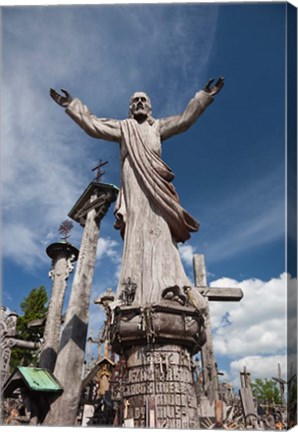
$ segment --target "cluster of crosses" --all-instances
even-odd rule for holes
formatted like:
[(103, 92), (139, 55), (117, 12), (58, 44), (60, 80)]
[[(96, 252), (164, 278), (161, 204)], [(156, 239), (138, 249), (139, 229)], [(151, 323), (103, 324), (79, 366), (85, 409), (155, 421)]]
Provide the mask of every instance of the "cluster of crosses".
[[(123, 398), (123, 393), (125, 361), (121, 358), (116, 362), (105, 336), (96, 342), (100, 344), (105, 341), (105, 352), (85, 375), (82, 382), (87, 334), (89, 305), (99, 232), (100, 222), (117, 196), (118, 190), (115, 186), (100, 182), (102, 175), (101, 167), (108, 162), (99, 161), (96, 178), (89, 185), (69, 213), (69, 217), (84, 228), (80, 251), (67, 241), (73, 224), (70, 220), (62, 223), (59, 229), (62, 240), (47, 247), (47, 254), (52, 260), (52, 269), (49, 274), (53, 282), (43, 341), (39, 343), (18, 340), (16, 333), (16, 314), (7, 314), (4, 308), (0, 309), (1, 317), (1, 337), (2, 359), (1, 368), (4, 397), (12, 397), (16, 389), (20, 388), (27, 407), (26, 421), (31, 424), (58, 425), (73, 425), (77, 423), (81, 406), (85, 407), (81, 414), (81, 424), (87, 424), (89, 418), (96, 419), (98, 424), (130, 425), (128, 415), (129, 400)], [(218, 301), (224, 302), (239, 301), (244, 297), (241, 289), (208, 287), (204, 260), (204, 256), (198, 254), (193, 257), (195, 287), (206, 299), (205, 322), (206, 342), (201, 349), (202, 379), (202, 391), (200, 397), (200, 408), (205, 417), (214, 417), (218, 427), (223, 425), (223, 402), (220, 397), (217, 366), (213, 351), (209, 302)], [(10, 349), (14, 346), (26, 349), (40, 349), (39, 368), (28, 368), (20, 367), (10, 376), (9, 371)], [(254, 414), (251, 388), (248, 381), (248, 375), (245, 370), (241, 376), (242, 388), (240, 394), (245, 412)], [(62, 313), (68, 277), (77, 260), (77, 265), (66, 315), (62, 324)], [(127, 280), (124, 300), (127, 305), (131, 305), (136, 287), (132, 280)], [(107, 304), (115, 298), (109, 291), (95, 301), (104, 307), (108, 316)], [(151, 417), (150, 403), (149, 399), (148, 411)], [(90, 412), (90, 400), (93, 407)]]

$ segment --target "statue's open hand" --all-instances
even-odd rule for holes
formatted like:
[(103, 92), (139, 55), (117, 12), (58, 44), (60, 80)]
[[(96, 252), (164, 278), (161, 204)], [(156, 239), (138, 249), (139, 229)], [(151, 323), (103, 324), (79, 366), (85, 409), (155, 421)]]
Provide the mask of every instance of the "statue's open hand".
[(210, 79), (206, 85), (203, 90), (207, 93), (213, 96), (216, 94), (223, 88), (224, 84), (224, 78), (222, 77), (220, 77), (215, 84), (216, 85), (211, 86), (211, 85), (214, 81), (214, 79)]
[(66, 90), (62, 89), (61, 90), (64, 94), (66, 96), (61, 95), (53, 89), (51, 87), (50, 91), (50, 95), (55, 102), (61, 106), (66, 108), (71, 102), (72, 101), (72, 97), (71, 96)]

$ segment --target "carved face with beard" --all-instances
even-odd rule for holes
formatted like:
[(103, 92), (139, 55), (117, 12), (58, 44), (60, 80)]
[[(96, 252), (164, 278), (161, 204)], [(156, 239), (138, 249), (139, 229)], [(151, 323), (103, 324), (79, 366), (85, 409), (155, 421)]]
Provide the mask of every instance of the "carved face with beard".
[(134, 118), (136, 120), (140, 123), (149, 120), (149, 122), (152, 118), (151, 114), (152, 114), (151, 102), (148, 96), (143, 92), (137, 92), (132, 95), (130, 99), (129, 116), (130, 118)]

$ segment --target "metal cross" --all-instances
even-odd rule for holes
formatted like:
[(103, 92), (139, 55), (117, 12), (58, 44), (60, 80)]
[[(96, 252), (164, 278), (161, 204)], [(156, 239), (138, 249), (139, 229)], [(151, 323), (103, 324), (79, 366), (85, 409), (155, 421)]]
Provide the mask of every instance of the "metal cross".
[(63, 240), (67, 240), (73, 227), (73, 224), (71, 220), (66, 220), (62, 222), (59, 227), (59, 232), (61, 235), (61, 239)]
[(101, 167), (102, 167), (107, 164), (108, 164), (108, 161), (102, 162), (101, 158), (99, 161), (99, 164), (94, 168), (91, 170), (93, 171), (97, 170), (97, 174), (94, 180), (98, 182), (101, 176), (105, 174), (105, 172), (101, 172)]

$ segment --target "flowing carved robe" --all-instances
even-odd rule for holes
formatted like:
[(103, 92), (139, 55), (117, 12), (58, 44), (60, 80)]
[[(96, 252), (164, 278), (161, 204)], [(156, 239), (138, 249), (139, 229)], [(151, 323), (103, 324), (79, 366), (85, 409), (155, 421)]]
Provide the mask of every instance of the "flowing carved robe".
[(212, 102), (213, 98), (203, 91), (199, 91), (191, 100), (182, 114), (162, 119), (146, 122), (139, 124), (135, 119), (118, 120), (99, 118), (92, 114), (84, 104), (77, 98), (72, 101), (66, 110), (67, 114), (92, 137), (120, 143), (121, 159), (121, 185), (115, 209), (116, 222), (115, 227), (120, 229), (124, 239), (122, 263), (117, 294), (119, 296), (129, 278), (137, 286), (133, 305), (144, 305), (148, 303), (160, 302), (162, 293), (166, 288), (178, 286), (183, 293), (183, 287), (191, 285), (184, 271), (177, 246), (177, 242), (185, 242), (190, 236), (190, 232), (198, 231), (199, 225), (181, 206), (178, 196), (171, 182), (174, 177), (173, 171), (161, 160), (161, 142), (174, 135), (183, 132), (193, 124), (208, 105)]

